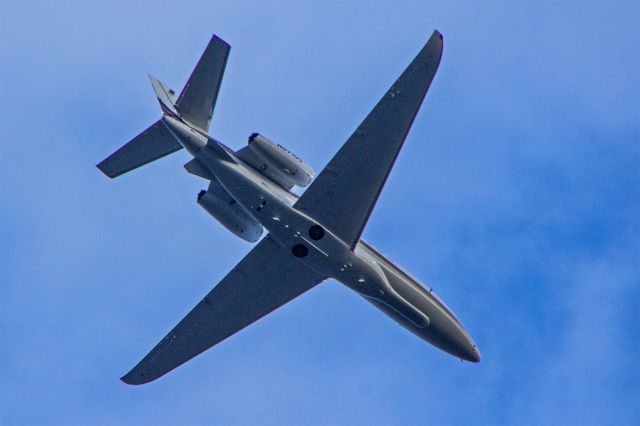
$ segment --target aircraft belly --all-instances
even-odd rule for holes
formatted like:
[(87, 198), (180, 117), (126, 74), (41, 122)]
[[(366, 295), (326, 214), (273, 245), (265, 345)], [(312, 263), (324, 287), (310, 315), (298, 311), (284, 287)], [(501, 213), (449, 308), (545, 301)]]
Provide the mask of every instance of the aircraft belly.
[(313, 238), (311, 229), (320, 225), (304, 213), (292, 207), (289, 201), (278, 195), (264, 179), (238, 164), (211, 156), (204, 159), (223, 187), (259, 222), (268, 230), (271, 236), (291, 254), (320, 275), (333, 278), (360, 294), (368, 301), (422, 339), (447, 352), (464, 359), (475, 361), (480, 358), (472, 341), (453, 314), (436, 301), (435, 296), (431, 297), (418, 290), (409, 278), (395, 270), (392, 264), (366, 245), (359, 244), (354, 252), (344, 241), (322, 227), (322, 237)]
[(420, 312), (429, 319), (428, 327), (417, 327), (413, 321), (407, 321), (391, 312), (378, 302), (365, 297), (370, 302), (379, 309), (391, 317), (404, 327), (427, 342), (448, 353), (466, 360), (477, 362), (480, 357), (474, 342), (452, 312), (429, 291), (425, 289), (411, 278), (399, 272), (400, 270), (388, 260), (364, 243), (359, 243), (356, 252), (361, 256), (376, 264), (382, 271), (391, 288), (399, 295), (402, 301)]

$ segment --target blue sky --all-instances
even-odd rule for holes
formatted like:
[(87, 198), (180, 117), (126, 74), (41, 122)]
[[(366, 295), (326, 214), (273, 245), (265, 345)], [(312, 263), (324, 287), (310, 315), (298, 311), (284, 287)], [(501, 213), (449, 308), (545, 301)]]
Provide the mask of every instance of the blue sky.
[[(4, 2), (0, 3), (0, 135), (0, 423), (8, 425), (75, 424), (479, 424), (640, 424), (640, 2), (629, 2), (327, 3), (196, 3)], [(205, 183), (181, 169), (189, 157), (184, 151), (111, 182), (93, 166), (157, 118), (160, 112), (145, 73), (152, 73), (179, 91), (213, 32), (233, 46), (213, 123), (212, 134), (234, 148), (243, 147), (250, 132), (258, 131), (286, 146), (320, 171), (436, 28), (444, 34), (445, 50), (440, 68), (363, 237), (436, 290), (458, 315), (483, 353), (481, 364), (465, 364), (425, 344), (336, 282), (327, 282), (156, 382), (136, 388), (118, 381), (251, 247), (227, 232), (194, 203)]]

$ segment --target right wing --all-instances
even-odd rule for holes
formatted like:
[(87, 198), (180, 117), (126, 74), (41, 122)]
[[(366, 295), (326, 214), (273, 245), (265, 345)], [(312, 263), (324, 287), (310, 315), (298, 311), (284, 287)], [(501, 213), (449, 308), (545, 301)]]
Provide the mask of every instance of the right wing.
[(325, 278), (307, 267), (267, 235), (168, 335), (126, 375), (121, 380), (128, 384), (143, 384), (154, 380), (206, 350), (322, 282)]
[(443, 45), (442, 35), (435, 30), (428, 42), (342, 147), (299, 199), (294, 207), (305, 212), (337, 235), (353, 249), (356, 245), (367, 221), (437, 70), (441, 58)]

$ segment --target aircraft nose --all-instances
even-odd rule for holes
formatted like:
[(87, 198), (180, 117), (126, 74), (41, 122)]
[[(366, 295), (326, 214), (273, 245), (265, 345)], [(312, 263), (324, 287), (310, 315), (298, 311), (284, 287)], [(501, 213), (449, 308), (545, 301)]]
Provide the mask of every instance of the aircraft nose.
[(433, 309), (425, 309), (425, 314), (430, 320), (429, 326), (425, 328), (422, 335), (425, 340), (442, 350), (462, 360), (477, 363), (481, 360), (480, 352), (469, 334), (455, 316), (440, 300), (433, 296), (435, 300)]
[(444, 350), (463, 360), (476, 363), (480, 361), (481, 357), (477, 347), (469, 335), (462, 327), (457, 325), (453, 320), (443, 322), (446, 325), (443, 330), (443, 334), (444, 338), (442, 340)]
[(466, 332), (462, 332), (458, 335), (457, 344), (457, 351), (459, 355), (463, 360), (476, 363), (480, 361), (481, 357), (478, 348), (470, 337)]
[(480, 361), (481, 357), (479, 351), (475, 345), (476, 344), (474, 344), (470, 342), (470, 346), (465, 349), (463, 357), (464, 360), (476, 363)]

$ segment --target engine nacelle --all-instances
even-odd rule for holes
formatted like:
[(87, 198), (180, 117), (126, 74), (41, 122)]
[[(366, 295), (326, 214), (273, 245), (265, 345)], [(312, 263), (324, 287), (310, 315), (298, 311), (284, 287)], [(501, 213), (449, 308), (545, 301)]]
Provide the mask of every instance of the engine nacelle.
[(240, 158), (251, 166), (282, 186), (288, 189), (295, 185), (302, 187), (306, 186), (311, 182), (314, 173), (312, 169), (307, 165), (297, 156), (282, 146), (257, 133), (253, 133), (249, 138), (248, 147), (241, 150), (237, 153)]
[(262, 234), (263, 230), (262, 225), (250, 216), (228, 193), (217, 181), (211, 181), (208, 191), (202, 190), (198, 195), (197, 200), (198, 204), (223, 225), (227, 229), (237, 236), (249, 242), (256, 242)]

